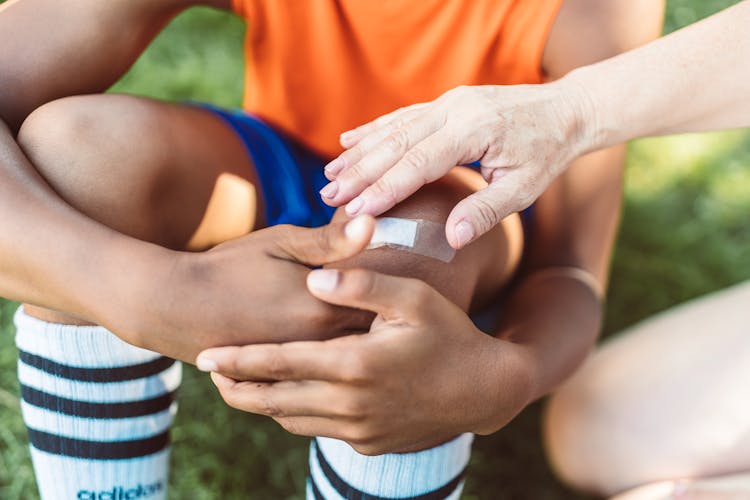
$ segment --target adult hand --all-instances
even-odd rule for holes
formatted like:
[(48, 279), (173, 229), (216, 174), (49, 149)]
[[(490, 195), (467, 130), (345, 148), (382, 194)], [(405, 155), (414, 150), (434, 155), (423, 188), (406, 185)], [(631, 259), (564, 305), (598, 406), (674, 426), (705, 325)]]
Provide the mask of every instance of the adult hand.
[(364, 215), (349, 222), (334, 224), (312, 229), (283, 225), (271, 227), (225, 243), (203, 253), (187, 254), (169, 271), (167, 280), (151, 300), (155, 317), (146, 318), (149, 325), (159, 325), (139, 345), (192, 363), (200, 350), (216, 346), (326, 338), (357, 331), (366, 331), (374, 316), (370, 313), (333, 306), (311, 296), (304, 285), (306, 277), (312, 267), (341, 260), (357, 254), (368, 244), (374, 228), (374, 219)]
[(389, 276), (365, 270), (327, 270), (313, 270), (308, 277), (308, 289), (317, 297), (330, 303), (371, 310), (378, 313), (369, 333), (313, 342), (299, 342), (210, 349), (200, 354), (197, 361), (200, 369), (213, 372), (212, 378), (228, 405), (250, 412), (271, 416), (287, 430), (299, 435), (332, 437), (347, 441), (359, 452), (365, 454), (412, 451), (435, 445), (463, 432), (490, 433), (504, 425), (528, 403), (532, 393), (531, 364), (523, 347), (488, 336), (476, 329), (465, 313), (426, 284), (418, 280)]
[(364, 213), (378, 215), (406, 198), (425, 184), (437, 180), (457, 165), (480, 161), (482, 173), (489, 186), (460, 202), (451, 213), (446, 223), (446, 235), (453, 248), (461, 248), (489, 230), (506, 216), (529, 206), (573, 159), (586, 151), (581, 116), (586, 101), (577, 85), (563, 80), (543, 85), (457, 87), (433, 101), (403, 108), (343, 134), (340, 140), (346, 151), (327, 165), (325, 171), (331, 183), (320, 191), (325, 202), (335, 207), (345, 204), (348, 215)]

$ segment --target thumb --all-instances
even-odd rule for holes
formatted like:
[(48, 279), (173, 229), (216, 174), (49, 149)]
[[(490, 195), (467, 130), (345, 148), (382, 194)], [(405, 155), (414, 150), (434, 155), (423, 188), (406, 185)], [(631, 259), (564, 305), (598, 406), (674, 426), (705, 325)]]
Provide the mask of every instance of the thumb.
[(376, 312), (386, 320), (403, 320), (407, 322), (417, 322), (439, 299), (446, 300), (438, 292), (420, 280), (387, 275), (364, 269), (326, 269), (312, 271), (308, 274), (307, 285), (312, 295), (328, 303)]
[(290, 226), (284, 235), (276, 240), (277, 249), (273, 251), (275, 257), (291, 260), (312, 266), (317, 266), (346, 259), (359, 253), (369, 244), (375, 225), (374, 218), (368, 215), (361, 215), (345, 223), (334, 223), (314, 229)]
[(509, 172), (493, 181), (485, 188), (469, 196), (457, 204), (451, 212), (446, 222), (446, 236), (451, 246), (457, 249), (462, 248), (490, 230), (510, 214), (523, 210), (533, 203), (537, 196), (533, 190), (528, 190), (529, 185), (522, 172), (516, 170)]

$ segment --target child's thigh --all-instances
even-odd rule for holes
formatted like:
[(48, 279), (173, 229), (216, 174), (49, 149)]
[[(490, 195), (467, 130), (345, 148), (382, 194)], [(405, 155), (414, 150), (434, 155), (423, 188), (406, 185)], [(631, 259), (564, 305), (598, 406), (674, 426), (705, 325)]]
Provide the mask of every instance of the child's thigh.
[[(368, 250), (353, 258), (337, 263), (334, 267), (362, 267), (393, 275), (417, 278), (425, 281), (449, 299), (467, 311), (484, 306), (509, 280), (519, 263), (523, 246), (523, 233), (519, 217), (514, 214), (506, 219), (494, 229), (472, 244), (457, 252), (449, 264), (437, 259), (386, 247)], [(442, 179), (423, 188), (382, 216), (424, 220), (444, 224), (451, 210), (457, 202), (486, 185), (479, 174), (466, 168), (458, 167)], [(334, 215), (334, 220), (347, 218), (342, 209)]]

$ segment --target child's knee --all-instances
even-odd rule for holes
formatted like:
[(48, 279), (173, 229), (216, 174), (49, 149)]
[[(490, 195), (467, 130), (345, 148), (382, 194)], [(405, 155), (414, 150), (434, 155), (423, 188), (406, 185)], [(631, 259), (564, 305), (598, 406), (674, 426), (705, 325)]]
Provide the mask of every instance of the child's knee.
[[(157, 208), (159, 186), (163, 183), (160, 172), (152, 168), (154, 161), (142, 161), (153, 153), (137, 136), (150, 128), (148, 113), (141, 109), (123, 110), (128, 104), (125, 96), (94, 95), (71, 97), (53, 101), (42, 106), (29, 115), (20, 128), (17, 140), (34, 167), (61, 198), (86, 215), (114, 229), (144, 240), (155, 241), (161, 233), (161, 228), (156, 228), (153, 214)], [(128, 122), (136, 113), (140, 121), (139, 131), (129, 128)]]
[[(466, 311), (470, 309), (478, 294), (488, 287), (486, 283), (495, 284), (498, 288), (510, 273), (504, 270), (516, 267), (520, 254), (520, 241), (513, 242), (519, 235), (510, 236), (507, 223), (498, 227), (471, 245), (457, 252), (449, 263), (433, 258), (404, 250), (384, 247), (368, 250), (354, 257), (335, 264), (335, 267), (349, 268), (358, 267), (370, 269), (387, 274), (421, 279)], [(452, 208), (462, 199), (484, 186), (484, 182), (477, 173), (464, 168), (455, 170), (441, 180), (423, 187), (416, 193), (387, 212), (382, 216), (410, 219), (421, 219), (435, 223), (444, 224)], [(347, 218), (343, 210), (338, 210), (333, 220), (341, 220)], [(511, 249), (515, 244), (519, 248)]]

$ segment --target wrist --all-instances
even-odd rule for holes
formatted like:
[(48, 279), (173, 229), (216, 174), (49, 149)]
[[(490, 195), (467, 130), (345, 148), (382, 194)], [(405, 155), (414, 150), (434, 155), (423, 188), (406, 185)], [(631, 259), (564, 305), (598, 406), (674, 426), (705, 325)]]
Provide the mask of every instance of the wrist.
[(156, 350), (152, 344), (153, 333), (157, 331), (164, 306), (169, 300), (169, 275), (175, 264), (175, 260), (180, 254), (155, 245), (134, 240), (122, 240), (117, 238), (111, 244), (100, 246), (100, 254), (102, 261), (98, 266), (98, 272), (93, 273), (96, 282), (86, 290), (86, 302), (91, 306), (91, 317), (94, 322), (105, 327), (130, 344), (143, 348)]
[(577, 157), (587, 153), (613, 145), (619, 142), (612, 138), (611, 127), (606, 126), (603, 120), (601, 105), (597, 103), (594, 93), (594, 87), (591, 83), (591, 69), (587, 67), (582, 67), (571, 72), (559, 80), (550, 84), (559, 86), (562, 96), (561, 100), (566, 108), (565, 116), (567, 116), (571, 145)]
[(495, 346), (485, 351), (491, 358), (487, 360), (486, 365), (490, 368), (481, 376), (488, 381), (490, 390), (482, 395), (482, 409), (475, 414), (479, 417), (469, 431), (482, 435), (487, 435), (496, 432), (506, 425), (534, 400), (537, 392), (539, 371), (536, 365), (536, 358), (527, 346), (510, 342), (494, 337), (487, 337)]

